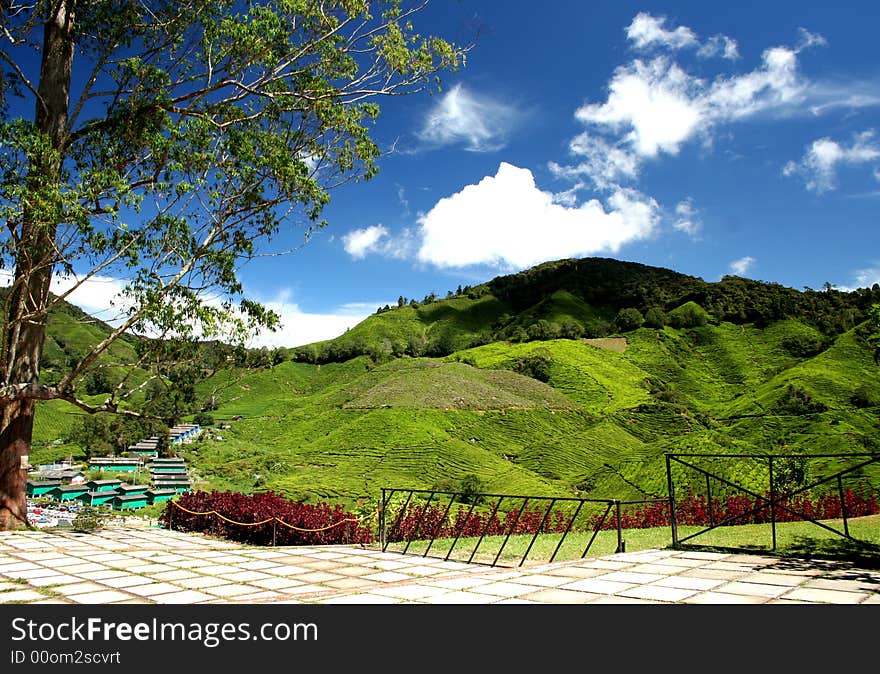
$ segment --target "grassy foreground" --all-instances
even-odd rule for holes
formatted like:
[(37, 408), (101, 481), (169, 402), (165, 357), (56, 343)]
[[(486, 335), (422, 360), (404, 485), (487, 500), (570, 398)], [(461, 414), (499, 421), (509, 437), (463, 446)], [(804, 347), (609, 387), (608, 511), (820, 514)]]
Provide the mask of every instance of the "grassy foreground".
[[(880, 567), (880, 514), (848, 520), (849, 534), (859, 542), (851, 541), (808, 522), (780, 523), (776, 525), (777, 543), (775, 552), (771, 549), (772, 533), (770, 524), (755, 524), (721, 527), (684, 542), (684, 546), (728, 550), (735, 550), (809, 557), (847, 559), (874, 567)], [(492, 564), (504, 542), (505, 536), (490, 536), (478, 543), (479, 538), (439, 539), (432, 544), (428, 541), (413, 541), (406, 552), (413, 554), (421, 554), (453, 560)], [(496, 564), (500, 566), (518, 566), (529, 548), (525, 564), (548, 563), (559, 543), (562, 534), (541, 534), (532, 543), (533, 535), (510, 536)], [(670, 527), (657, 528), (623, 530), (623, 538), (627, 552), (672, 546)], [(555, 561), (576, 559), (582, 556), (592, 536), (592, 532), (570, 532), (555, 557)], [(599, 532), (589, 549), (588, 556), (593, 557), (614, 553), (617, 547), (617, 531), (604, 530)], [(701, 531), (701, 527), (682, 526), (678, 528), (680, 540)], [(388, 550), (404, 551), (407, 542), (389, 543)], [(822, 523), (843, 531), (843, 520), (830, 520)]]

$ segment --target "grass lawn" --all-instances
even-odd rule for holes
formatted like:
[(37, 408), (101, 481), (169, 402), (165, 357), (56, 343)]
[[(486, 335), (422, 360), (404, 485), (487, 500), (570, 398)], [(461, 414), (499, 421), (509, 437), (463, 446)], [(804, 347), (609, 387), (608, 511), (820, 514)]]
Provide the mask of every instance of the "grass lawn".
[[(848, 520), (849, 534), (859, 542), (849, 540), (808, 522), (780, 523), (776, 525), (777, 543), (775, 554), (843, 558), (874, 566), (880, 566), (880, 514)], [(486, 537), (478, 544), (479, 538), (439, 539), (432, 544), (428, 541), (413, 541), (407, 550), (411, 554), (420, 554), (460, 561), (468, 561), (476, 548), (471, 561), (491, 564), (504, 546), (496, 565), (503, 566), (518, 566), (529, 548), (534, 535), (511, 535), (505, 546), (503, 536)], [(770, 524), (750, 524), (738, 526), (720, 527), (685, 542), (683, 546), (692, 547), (771, 553), (772, 532)], [(672, 544), (670, 527), (660, 528), (623, 530), (623, 538), (627, 552), (658, 548), (669, 548)], [(525, 564), (548, 563), (559, 543), (561, 534), (541, 534), (534, 540)], [(580, 558), (589, 544), (593, 532), (570, 532), (555, 556), (555, 561)], [(596, 537), (589, 549), (588, 556), (599, 556), (614, 553), (617, 547), (617, 531), (604, 529)], [(679, 526), (679, 539), (684, 538), (701, 530), (697, 527)], [(407, 543), (389, 543), (388, 550), (403, 551)], [(842, 520), (831, 520), (823, 523), (843, 531)]]

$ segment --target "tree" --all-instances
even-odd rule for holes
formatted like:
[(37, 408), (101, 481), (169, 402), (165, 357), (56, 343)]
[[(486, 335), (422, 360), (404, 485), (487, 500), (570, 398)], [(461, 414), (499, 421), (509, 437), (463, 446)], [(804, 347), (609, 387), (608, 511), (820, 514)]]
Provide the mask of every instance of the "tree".
[[(11, 271), (0, 357), (0, 530), (25, 521), (23, 457), (29, 454), (36, 400), (63, 399), (88, 412), (134, 413), (119, 406), (130, 387), (123, 379), (100, 405), (91, 405), (77, 398), (77, 386), (113, 342), (126, 332), (185, 341), (244, 334), (277, 325), (279, 317), (245, 295), (236, 271), (241, 263), (262, 252), (280, 230), (301, 225), (306, 238), (324, 223), (320, 214), (336, 184), (373, 177), (380, 152), (367, 129), (379, 114), (378, 97), (415, 92), (432, 85), (436, 72), (462, 63), (465, 51), (438, 38), (417, 36), (411, 23), (425, 2), (404, 9), (399, 1), (329, 0), (323, 2), (203, 0), (36, 0), (0, 2), (0, 222), (0, 264)], [(48, 311), (86, 281), (107, 276), (123, 281), (113, 332), (82, 357), (75, 360), (53, 386), (40, 380), (40, 364)], [(65, 278), (64, 292), (49, 293), (55, 276)], [(147, 349), (138, 365), (153, 362)], [(218, 301), (205, 301), (209, 290)]]
[(615, 319), (615, 323), (621, 332), (627, 332), (640, 328), (645, 321), (644, 317), (637, 308), (630, 307), (621, 309), (618, 313)]

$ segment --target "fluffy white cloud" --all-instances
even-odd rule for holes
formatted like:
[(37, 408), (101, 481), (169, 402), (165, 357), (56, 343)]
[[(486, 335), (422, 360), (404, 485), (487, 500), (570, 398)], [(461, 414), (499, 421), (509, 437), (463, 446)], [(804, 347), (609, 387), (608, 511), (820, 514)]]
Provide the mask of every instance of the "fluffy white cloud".
[(632, 41), (635, 48), (643, 50), (658, 46), (674, 49), (680, 49), (695, 46), (698, 42), (695, 33), (688, 27), (680, 26), (671, 31), (663, 27), (666, 22), (666, 17), (656, 17), (641, 11), (626, 29), (627, 38)]
[(699, 217), (699, 210), (694, 207), (693, 199), (689, 197), (676, 205), (675, 211), (677, 218), (673, 226), (676, 230), (684, 233), (693, 238), (698, 238), (702, 228), (702, 223)]
[(643, 157), (654, 157), (659, 153), (677, 154), (682, 144), (700, 134), (708, 134), (716, 124), (747, 118), (769, 110), (789, 108), (805, 100), (806, 88), (797, 71), (797, 51), (775, 46), (763, 53), (761, 66), (750, 72), (729, 78), (719, 77), (710, 83), (690, 75), (677, 64), (664, 57), (657, 57), (648, 62), (637, 60), (616, 70), (609, 85), (609, 94), (605, 103), (590, 103), (579, 108), (575, 114), (577, 119), (604, 134), (620, 134), (636, 153)]
[(388, 236), (388, 231), (383, 225), (375, 225), (364, 228), (353, 230), (342, 237), (345, 251), (355, 259), (363, 259), (368, 253), (376, 251), (379, 246), (379, 242), (384, 238)]
[[(789, 161), (782, 170), (785, 176), (801, 175), (805, 178), (807, 189), (819, 193), (825, 192), (835, 188), (837, 169), (839, 165), (845, 164), (856, 165), (880, 160), (880, 146), (875, 141), (876, 134), (872, 129), (856, 135), (851, 146), (847, 147), (827, 137), (816, 140), (809, 146), (800, 162)], [(875, 166), (874, 177), (878, 176), (878, 170)]]
[(744, 276), (753, 266), (756, 260), (750, 256), (745, 256), (731, 262), (729, 266), (730, 270), (737, 276)]
[(421, 247), (417, 255), (421, 261), (443, 267), (456, 267), (479, 264), (487, 264), (505, 268), (524, 268), (547, 260), (605, 252), (616, 252), (626, 243), (645, 238), (652, 233), (658, 220), (659, 207), (655, 201), (632, 190), (617, 189), (607, 200), (607, 208), (594, 199), (575, 207), (559, 204), (553, 194), (538, 189), (531, 171), (502, 162), (495, 176), (489, 176), (440, 201), (420, 219)]
[(584, 132), (572, 140), (569, 147), (571, 153), (584, 159), (576, 166), (563, 166), (555, 162), (549, 162), (548, 167), (555, 176), (572, 179), (587, 176), (597, 189), (604, 190), (611, 189), (620, 183), (637, 177), (640, 162), (639, 157), (623, 148), (611, 144), (604, 139)]
[(640, 156), (653, 157), (661, 151), (676, 155), (682, 143), (698, 131), (704, 115), (699, 97), (699, 80), (691, 77), (678, 66), (664, 57), (658, 57), (649, 62), (638, 60), (617, 69), (609, 85), (609, 94), (606, 103), (584, 105), (574, 113), (577, 119), (604, 132), (625, 131), (624, 139)]
[(708, 39), (699, 49), (697, 53), (700, 57), (705, 58), (720, 57), (729, 60), (735, 60), (740, 58), (737, 41), (723, 34), (717, 34)]
[(422, 140), (431, 144), (442, 145), (463, 144), (467, 150), (479, 152), (495, 151), (506, 145), (506, 138), (518, 115), (513, 107), (506, 105), (487, 96), (475, 94), (464, 88), (461, 84), (457, 84), (439, 99), (427, 116), (419, 135)]

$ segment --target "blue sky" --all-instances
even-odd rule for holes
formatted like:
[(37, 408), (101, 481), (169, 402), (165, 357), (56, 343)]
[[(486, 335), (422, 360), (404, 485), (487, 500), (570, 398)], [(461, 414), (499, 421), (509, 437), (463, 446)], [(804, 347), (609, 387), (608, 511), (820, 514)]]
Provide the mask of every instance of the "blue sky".
[[(666, 267), (712, 281), (731, 273), (799, 288), (830, 282), (844, 289), (880, 283), (880, 65), (876, 44), (880, 13), (876, 2), (592, 2), (557, 0), (552, 3), (436, 0), (415, 19), (417, 29), (474, 45), (462, 71), (445, 75), (442, 93), (385, 100), (373, 135), (386, 153), (375, 180), (337, 188), (324, 214), (330, 225), (290, 255), (256, 259), (241, 269), (246, 290), (282, 314), (284, 329), (253, 339), (251, 345), (295, 345), (335, 336), (400, 295), (417, 299), (563, 257), (602, 256)], [(277, 240), (279, 249), (300, 244), (301, 229)]]

